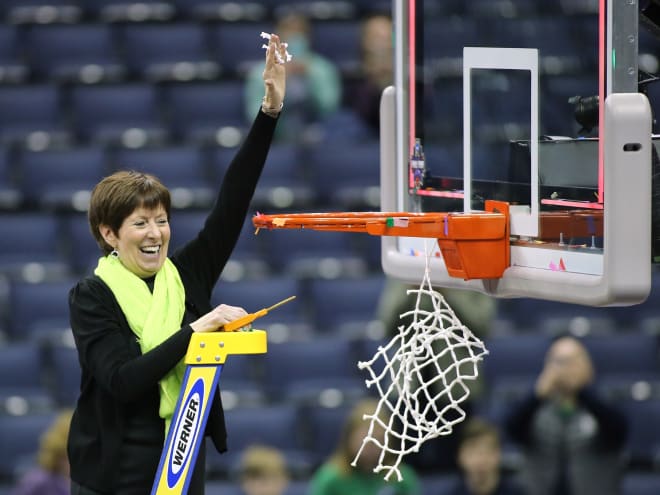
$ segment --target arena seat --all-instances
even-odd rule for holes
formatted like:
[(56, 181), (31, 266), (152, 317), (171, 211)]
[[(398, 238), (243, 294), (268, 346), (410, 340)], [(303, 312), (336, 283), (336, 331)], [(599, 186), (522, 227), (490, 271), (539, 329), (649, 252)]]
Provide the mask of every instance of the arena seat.
[(40, 436), (49, 427), (56, 417), (54, 412), (47, 413), (36, 413), (16, 416), (10, 415), (0, 415), (0, 436), (4, 450), (3, 461), (0, 465), (0, 480), (7, 482), (15, 482), (18, 476), (34, 464), (34, 456), (38, 449)]
[(9, 299), (12, 310), (10, 316), (8, 330), (10, 338), (17, 341), (24, 340), (48, 338), (70, 332), (68, 297), (70, 289), (74, 286), (75, 281), (68, 279), (58, 281), (37, 283), (21, 282), (16, 281), (11, 284)]
[(309, 151), (308, 160), (311, 167), (312, 180), (318, 195), (318, 201), (323, 204), (332, 205), (335, 210), (355, 210), (378, 207), (380, 200), (379, 194), (380, 166), (380, 146), (378, 141), (370, 141), (357, 144), (338, 143), (332, 147), (333, 152), (328, 154), (328, 143), (326, 142), (313, 148)]
[(18, 156), (18, 164), (20, 172), (20, 185), (23, 196), (31, 206), (46, 209), (65, 209), (82, 211), (86, 209), (91, 191), (95, 184), (105, 176), (107, 172), (105, 152), (101, 147), (87, 147), (61, 148), (36, 151), (23, 150)]
[(51, 144), (62, 144), (70, 141), (72, 137), (64, 118), (65, 114), (60, 92), (57, 86), (51, 83), (41, 83), (26, 85), (8, 85), (0, 86), (0, 143), (7, 145), (18, 144), (40, 149)]
[(87, 274), (91, 273), (102, 253), (91, 232), (87, 216), (85, 213), (71, 213), (62, 217), (62, 236), (65, 240), (65, 247), (66, 257), (74, 273), (81, 274)]
[(0, 26), (0, 83), (24, 83), (29, 75), (29, 68), (23, 57), (23, 47), (18, 34), (18, 29), (14, 26), (4, 24)]
[(322, 332), (337, 332), (356, 338), (363, 336), (372, 322), (376, 319), (376, 313), (379, 301), (385, 285), (385, 277), (381, 275), (368, 275), (370, 276), (353, 278), (345, 277), (334, 279), (311, 279), (309, 289), (318, 330)]
[(47, 354), (51, 374), (50, 378), (53, 397), (59, 407), (74, 407), (77, 399), (80, 393), (80, 383), (81, 371), (77, 352), (74, 346), (60, 343), (56, 343), (47, 347)]
[(218, 23), (209, 27), (209, 40), (218, 62), (223, 68), (223, 74), (229, 78), (242, 81), (250, 68), (256, 63), (263, 63), (265, 58), (265, 52), (261, 47), (265, 40), (260, 37), (260, 32), (274, 33), (274, 25), (270, 22), (240, 22), (238, 23)]
[(11, 342), (0, 346), (0, 415), (11, 414), (22, 414), (39, 411), (51, 410), (56, 406), (45, 380), (44, 354), (41, 345), (33, 340), (23, 342)]
[(162, 144), (169, 136), (161, 113), (163, 105), (156, 88), (148, 83), (136, 82), (98, 85), (77, 85), (72, 88), (70, 93), (75, 131), (81, 140), (102, 144), (119, 144), (133, 148), (151, 144)]
[(293, 402), (298, 404), (323, 402), (325, 393), (329, 390), (339, 398), (345, 400), (365, 395), (364, 382), (357, 372), (357, 357), (352, 348), (352, 340), (336, 337), (319, 337), (303, 341), (292, 341), (270, 345), (264, 360), (265, 365), (264, 382), (266, 390), (271, 400)]
[(18, 182), (15, 176), (14, 160), (10, 159), (9, 152), (5, 147), (0, 150), (0, 210), (17, 210), (22, 206), (23, 200), (22, 194), (18, 186)]
[(159, 178), (171, 191), (172, 207), (181, 208), (210, 207), (215, 198), (216, 190), (209, 185), (208, 176), (205, 157), (201, 149), (193, 145), (161, 146), (135, 149), (119, 148), (112, 153), (112, 170), (134, 170), (152, 174)]
[(56, 279), (68, 276), (70, 272), (64, 249), (59, 242), (59, 224), (55, 214), (48, 213), (21, 211), (3, 213), (0, 217), (0, 232), (12, 234), (0, 236), (0, 272), (14, 280), (29, 280), (33, 282), (38, 282), (43, 280)]
[(211, 443), (207, 443), (207, 471), (211, 477), (222, 474), (227, 475), (238, 463), (242, 452), (245, 448), (253, 444), (267, 445), (280, 449), (293, 465), (303, 468), (306, 463), (300, 437), (300, 417), (298, 408), (290, 404), (282, 404), (258, 407), (244, 407), (225, 411), (225, 422), (227, 426), (228, 436), (227, 440), (228, 452), (221, 455), (217, 453)]
[(171, 1), (167, 0), (84, 0), (83, 4), (84, 12), (87, 16), (105, 22), (131, 22), (141, 23), (171, 21), (176, 15), (176, 10)]
[(206, 40), (204, 27), (199, 23), (183, 22), (179, 21), (165, 24), (128, 24), (122, 27), (119, 33), (128, 67), (140, 79), (150, 81), (187, 81), (199, 79), (204, 80), (214, 79), (219, 76), (221, 69), (218, 63), (212, 59)]
[(94, 83), (120, 80), (125, 76), (126, 70), (120, 58), (111, 26), (103, 24), (69, 24), (31, 25), (26, 32), (26, 49), (30, 66), (36, 76), (49, 81)]
[(221, 81), (223, 82), (205, 83), (198, 82), (170, 84), (165, 90), (165, 101), (170, 114), (171, 131), (177, 139), (193, 143), (212, 144), (218, 144), (218, 134), (223, 128), (232, 127), (242, 130), (246, 125), (243, 109), (243, 83), (239, 81)]

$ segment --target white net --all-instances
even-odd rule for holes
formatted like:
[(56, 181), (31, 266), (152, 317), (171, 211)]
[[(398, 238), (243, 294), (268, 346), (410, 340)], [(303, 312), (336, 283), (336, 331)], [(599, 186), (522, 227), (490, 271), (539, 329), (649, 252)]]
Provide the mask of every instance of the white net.
[(380, 397), (376, 411), (363, 417), (370, 422), (368, 432), (352, 464), (356, 465), (363, 450), (368, 443), (373, 443), (380, 451), (375, 473), (384, 471), (386, 481), (395, 473), (399, 482), (402, 478), (399, 466), (404, 456), (417, 451), (427, 440), (452, 433), (454, 425), (464, 420), (466, 415), (460, 404), (469, 397), (470, 390), (464, 382), (478, 377), (478, 363), (488, 352), (483, 344), (457, 317), (442, 295), (431, 287), (428, 258), (425, 274), (419, 289), (408, 291), (408, 295), (416, 295), (415, 309), (402, 314), (399, 318), (413, 317), (409, 326), (399, 325), (398, 332), (386, 345), (379, 347), (372, 360), (358, 363), (359, 369), (366, 369), (370, 377), (365, 381), (368, 388), (375, 386)]

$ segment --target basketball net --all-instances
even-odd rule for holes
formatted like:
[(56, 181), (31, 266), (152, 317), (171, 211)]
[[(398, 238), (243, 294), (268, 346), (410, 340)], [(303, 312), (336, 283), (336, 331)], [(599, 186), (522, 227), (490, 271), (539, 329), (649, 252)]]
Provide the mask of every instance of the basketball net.
[(366, 381), (367, 388), (375, 387), (380, 398), (375, 412), (363, 416), (369, 423), (369, 429), (352, 463), (355, 467), (365, 447), (371, 442), (380, 452), (374, 473), (385, 471), (384, 479), (389, 480), (393, 473), (400, 482), (402, 477), (399, 467), (405, 455), (419, 451), (422, 444), (431, 439), (452, 433), (454, 425), (464, 420), (466, 415), (460, 404), (469, 397), (470, 390), (464, 382), (478, 378), (478, 364), (488, 352), (483, 343), (457, 317), (442, 295), (432, 288), (429, 272), (429, 256), (427, 253), (424, 277), (418, 289), (406, 291), (416, 298), (415, 308), (411, 311), (401, 314), (400, 318), (413, 317), (412, 324), (398, 326), (398, 332), (385, 346), (380, 346), (371, 360), (357, 363), (360, 369), (366, 369), (370, 377)]

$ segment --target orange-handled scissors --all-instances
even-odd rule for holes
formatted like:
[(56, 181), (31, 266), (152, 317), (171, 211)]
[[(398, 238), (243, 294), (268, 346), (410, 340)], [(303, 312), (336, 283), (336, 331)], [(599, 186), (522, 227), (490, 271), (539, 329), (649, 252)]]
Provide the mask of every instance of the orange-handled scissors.
[(219, 330), (227, 332), (235, 331), (247, 326), (258, 318), (266, 315), (270, 311), (282, 305), (291, 301), (297, 297), (295, 295), (287, 298), (269, 307), (247, 315), (230, 322), (223, 325)]

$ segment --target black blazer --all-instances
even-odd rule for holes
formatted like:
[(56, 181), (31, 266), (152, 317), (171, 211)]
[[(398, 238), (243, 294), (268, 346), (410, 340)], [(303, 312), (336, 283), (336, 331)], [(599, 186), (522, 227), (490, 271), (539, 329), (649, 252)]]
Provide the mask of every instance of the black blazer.
[[(140, 410), (159, 424), (148, 431), (162, 432), (156, 442), (164, 443), (164, 421), (157, 416), (159, 402), (158, 381), (184, 357), (192, 334), (190, 323), (211, 310), (211, 293), (236, 243), (245, 221), (249, 205), (265, 162), (277, 120), (259, 112), (247, 136), (228, 169), (213, 207), (199, 235), (172, 255), (171, 259), (179, 271), (186, 293), (186, 307), (181, 329), (157, 347), (145, 354), (141, 353), (139, 345), (109, 287), (95, 275), (84, 278), (70, 292), (69, 299), (71, 324), (81, 367), (81, 389), (73, 417), (69, 436), (68, 449), (72, 481), (101, 493), (112, 493), (127, 420), (132, 411)], [(220, 453), (226, 450), (226, 432), (219, 394), (215, 395), (206, 430)]]

